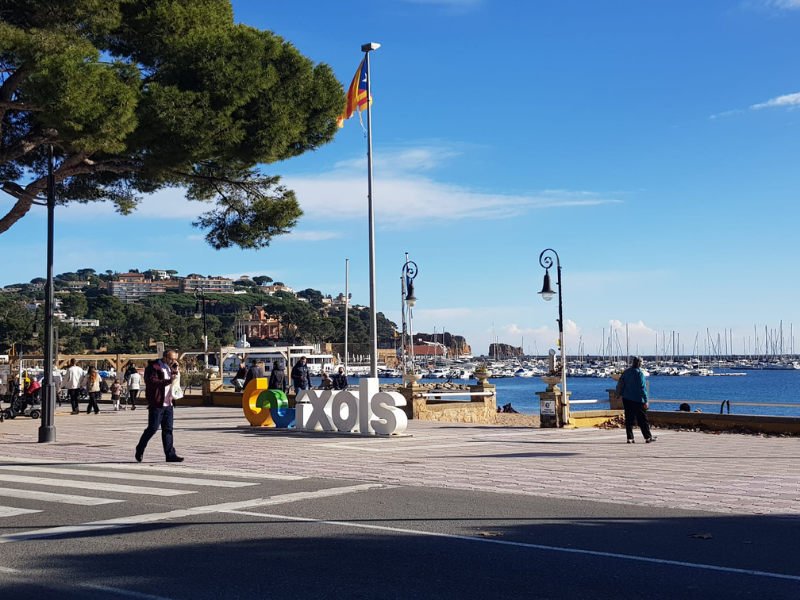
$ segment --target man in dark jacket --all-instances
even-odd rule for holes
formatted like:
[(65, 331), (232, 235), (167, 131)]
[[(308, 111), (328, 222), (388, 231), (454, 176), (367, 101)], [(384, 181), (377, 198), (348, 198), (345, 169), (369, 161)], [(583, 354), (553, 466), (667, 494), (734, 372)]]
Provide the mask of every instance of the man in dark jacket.
[(288, 393), (288, 383), (285, 371), (285, 367), (283, 361), (275, 361), (269, 379), (268, 387), (272, 390), (278, 390)]
[(337, 373), (333, 375), (333, 390), (347, 390), (348, 386), (348, 380), (343, 367), (340, 367)]
[(260, 363), (253, 363), (247, 372), (245, 379), (245, 387), (253, 379), (262, 378), (266, 377), (265, 373)]
[(138, 463), (142, 461), (144, 451), (149, 441), (161, 427), (162, 443), (167, 462), (181, 462), (185, 459), (177, 455), (173, 446), (173, 426), (174, 418), (173, 411), (172, 388), (173, 380), (179, 377), (178, 369), (177, 354), (174, 350), (166, 350), (160, 360), (150, 361), (145, 369), (144, 375), (145, 383), (145, 394), (148, 405), (148, 426), (144, 431), (136, 447), (135, 458)]
[(306, 361), (306, 357), (304, 355), (297, 364), (296, 363), (291, 372), (292, 382), (296, 392), (302, 390), (311, 389), (311, 375)]

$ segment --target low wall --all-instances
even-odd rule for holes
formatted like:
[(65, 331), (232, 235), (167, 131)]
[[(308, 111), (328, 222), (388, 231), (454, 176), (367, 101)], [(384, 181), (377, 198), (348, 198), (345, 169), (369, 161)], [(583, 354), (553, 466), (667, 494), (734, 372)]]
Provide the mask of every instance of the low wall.
[(570, 426), (575, 427), (593, 427), (604, 423), (611, 419), (624, 414), (623, 410), (589, 410), (585, 411), (570, 411)]
[(460, 423), (497, 424), (496, 396), (488, 396), (478, 401), (466, 402), (435, 402), (429, 401), (424, 398), (414, 398), (413, 403), (413, 419)]
[(696, 427), (716, 431), (729, 431), (744, 430), (775, 434), (800, 434), (800, 418), (794, 417), (763, 416), (723, 414), (697, 413), (674, 411), (648, 411), (648, 418), (652, 424), (667, 426)]
[[(800, 434), (800, 417), (788, 417), (698, 413), (674, 411), (655, 411), (649, 410), (647, 414), (650, 423), (657, 426), (675, 426), (689, 428), (697, 428), (714, 431), (752, 431), (773, 434)], [(615, 417), (624, 415), (624, 411), (618, 410), (592, 410), (570, 412), (570, 425), (574, 427), (590, 427), (599, 425)]]

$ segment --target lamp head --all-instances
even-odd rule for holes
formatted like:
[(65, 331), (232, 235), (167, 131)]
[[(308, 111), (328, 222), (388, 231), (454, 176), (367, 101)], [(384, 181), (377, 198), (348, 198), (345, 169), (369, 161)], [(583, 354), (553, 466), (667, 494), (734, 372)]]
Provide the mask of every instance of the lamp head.
[(550, 275), (549, 274), (549, 269), (546, 269), (543, 282), (543, 288), (539, 293), (544, 301), (550, 301), (556, 295), (552, 288)]
[(39, 335), (38, 327), (38, 323), (34, 323), (32, 334), (32, 336), (34, 339), (38, 339)]
[(363, 52), (369, 52), (375, 50), (376, 50), (381, 47), (381, 44), (377, 43), (370, 43), (366, 44), (362, 44), (361, 49)]
[(405, 299), (406, 303), (409, 307), (414, 307), (416, 303), (417, 299), (414, 293), (414, 286), (413, 282), (408, 282), (408, 289), (407, 294)]
[(201, 301), (197, 300), (196, 305), (196, 309), (194, 314), (194, 318), (199, 319), (202, 317), (201, 306), (200, 302)]

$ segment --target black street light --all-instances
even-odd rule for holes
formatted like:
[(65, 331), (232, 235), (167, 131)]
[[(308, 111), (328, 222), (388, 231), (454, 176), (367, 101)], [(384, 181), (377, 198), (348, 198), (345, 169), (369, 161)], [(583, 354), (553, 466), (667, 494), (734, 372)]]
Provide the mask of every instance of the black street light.
[(551, 252), (555, 257), (557, 272), (558, 302), (558, 314), (559, 342), (561, 353), (561, 387), (563, 414), (563, 424), (569, 424), (569, 406), (566, 385), (566, 374), (567, 368), (563, 326), (563, 312), (561, 278), (561, 270), (560, 259), (556, 251), (552, 249), (546, 249), (540, 255), (539, 261), (541, 266), (545, 268), (545, 272), (542, 289), (539, 293), (544, 301), (550, 301), (556, 294), (552, 287), (549, 270), (553, 265), (553, 258), (545, 253)]
[(407, 316), (408, 330), (408, 338), (410, 341), (410, 348), (412, 371), (414, 368), (414, 349), (412, 320), (413, 314), (411, 308), (415, 306), (417, 299), (414, 293), (414, 281), (418, 272), (418, 268), (415, 262), (409, 260), (408, 253), (406, 253), (406, 261), (402, 269), (401, 284), (401, 299), (402, 315), (403, 337), (401, 341), (403, 354), (403, 371), (405, 375), (406, 363), (405, 345), (406, 321)]
[(41, 424), (38, 431), (38, 443), (48, 443), (56, 441), (56, 429), (54, 423), (54, 413), (57, 391), (54, 385), (52, 376), (54, 364), (53, 356), (54, 342), (54, 284), (53, 280), (54, 244), (54, 224), (55, 192), (54, 169), (53, 147), (51, 144), (48, 149), (47, 206), (47, 278), (45, 290), (44, 323), (45, 330), (44, 353), (44, 384), (42, 394), (42, 411)]
[(206, 312), (206, 302), (204, 292), (200, 291), (196, 291), (195, 296), (200, 296), (196, 303), (196, 309), (194, 315), (195, 319), (203, 318), (204, 359), (204, 365), (205, 369), (209, 369), (208, 348), (207, 323)]

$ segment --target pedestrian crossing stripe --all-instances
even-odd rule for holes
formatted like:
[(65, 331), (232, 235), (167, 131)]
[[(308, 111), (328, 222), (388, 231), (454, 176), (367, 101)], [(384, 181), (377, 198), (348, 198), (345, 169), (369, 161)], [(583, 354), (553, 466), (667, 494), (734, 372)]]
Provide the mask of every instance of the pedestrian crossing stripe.
[(234, 488), (258, 485), (254, 482), (224, 481), (186, 477), (179, 477), (149, 474), (129, 473), (117, 473), (110, 471), (64, 468), (58, 467), (7, 465), (0, 464), (0, 471), (19, 471), (41, 473), (79, 477), (90, 477), (112, 479), (132, 480), (202, 486)]
[(86, 506), (92, 506), (123, 502), (125, 500), (93, 497), (78, 495), (55, 493), (32, 490), (25, 490), (12, 488), (0, 487), (0, 497), (4, 497), (31, 500)]
[(112, 492), (159, 496), (174, 496), (197, 493), (195, 491), (136, 486), (85, 481), (57, 479), (29, 476), (22, 476), (4, 473), (0, 473), (0, 481), (15, 483), (24, 483), (43, 486), (73, 488)]
[(29, 514), (43, 512), (40, 510), (35, 510), (4, 506), (0, 506), (0, 518), (17, 516), (25, 514)]

